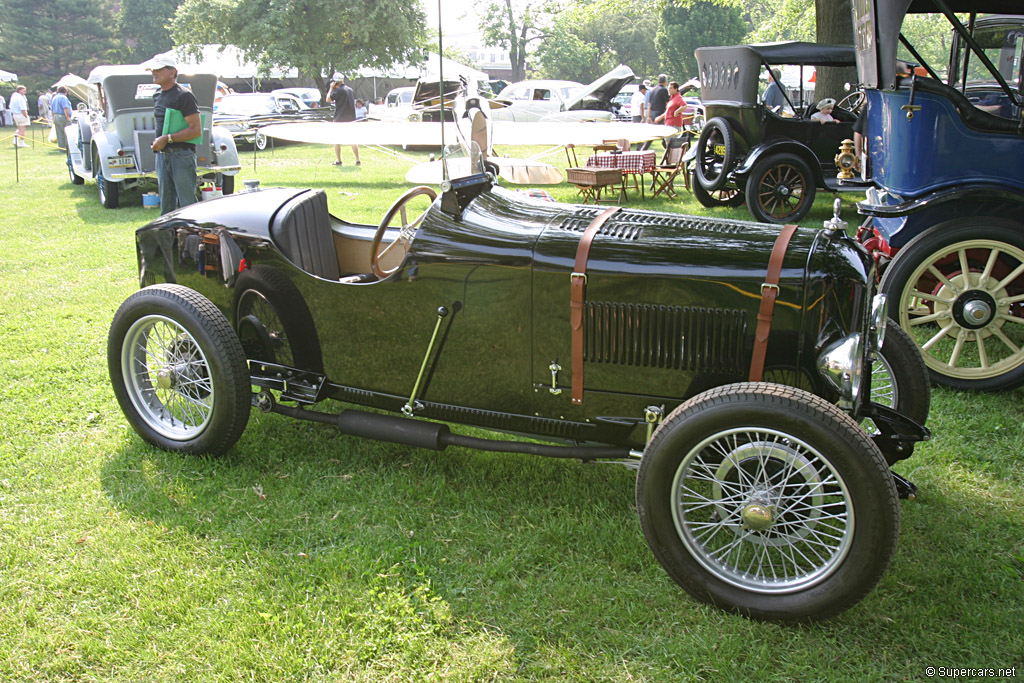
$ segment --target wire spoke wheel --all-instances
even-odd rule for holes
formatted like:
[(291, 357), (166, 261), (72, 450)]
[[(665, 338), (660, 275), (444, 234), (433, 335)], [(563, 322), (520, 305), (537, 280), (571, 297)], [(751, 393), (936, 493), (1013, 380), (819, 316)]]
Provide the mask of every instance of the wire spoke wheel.
[(663, 421), (646, 446), (637, 477), (637, 510), (647, 543), (666, 572), (695, 599), (755, 618), (784, 621), (830, 618), (866, 596), (883, 574), (894, 552), (899, 526), (898, 496), (882, 452), (852, 418), (822, 398), (793, 387), (767, 383), (740, 383), (713, 388), (681, 404)]
[(140, 318), (129, 329), (122, 347), (122, 371), (127, 384), (128, 394), (139, 415), (155, 432), (169, 439), (186, 440), (202, 432), (210, 421), (215, 397), (208, 361), (199, 344), (181, 325), (164, 316), (154, 315)]
[(781, 432), (765, 429), (739, 428), (716, 434), (701, 442), (684, 458), (672, 486), (672, 509), (679, 536), (699, 563), (732, 585), (761, 593), (791, 592), (812, 586), (829, 576), (848, 553), (855, 526), (846, 485), (827, 460), (807, 444)]

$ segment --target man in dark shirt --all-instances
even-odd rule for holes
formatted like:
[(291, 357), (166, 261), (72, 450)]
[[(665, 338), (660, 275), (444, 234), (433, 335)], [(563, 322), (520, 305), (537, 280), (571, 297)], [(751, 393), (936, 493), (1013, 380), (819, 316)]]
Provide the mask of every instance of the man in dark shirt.
[[(355, 100), (353, 90), (345, 84), (344, 75), (335, 72), (326, 99), (327, 103), (335, 103), (335, 109), (334, 122), (352, 122), (356, 120), (355, 109)], [(342, 165), (340, 151), (342, 145), (335, 145), (336, 161), (333, 165)], [(351, 148), (355, 158), (355, 165), (360, 166), (358, 146), (353, 144)]]
[[(651, 90), (650, 97), (650, 101), (649, 114), (651, 122), (654, 122), (665, 113), (670, 97), (666, 86), (668, 78), (666, 74), (660, 74), (658, 78), (658, 84)], [(651, 140), (644, 144), (643, 149), (646, 150), (650, 148)]]
[(202, 136), (202, 124), (197, 102), (193, 94), (176, 82), (177, 72), (176, 62), (172, 57), (158, 56), (148, 63), (147, 69), (152, 71), (153, 81), (162, 88), (154, 97), (154, 109), (157, 135), (151, 147), (156, 154), (156, 168), (160, 197), (161, 215), (197, 201), (196, 149), (194, 141)]

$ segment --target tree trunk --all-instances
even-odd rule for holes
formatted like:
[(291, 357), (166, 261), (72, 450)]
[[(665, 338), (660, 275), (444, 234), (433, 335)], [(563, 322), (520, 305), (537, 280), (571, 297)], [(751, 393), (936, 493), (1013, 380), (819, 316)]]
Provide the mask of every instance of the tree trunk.
[[(851, 0), (815, 0), (817, 43), (823, 44), (854, 45), (851, 4)], [(817, 101), (829, 97), (839, 100), (846, 95), (845, 83), (856, 84), (856, 67), (825, 67), (817, 69), (815, 95)]]

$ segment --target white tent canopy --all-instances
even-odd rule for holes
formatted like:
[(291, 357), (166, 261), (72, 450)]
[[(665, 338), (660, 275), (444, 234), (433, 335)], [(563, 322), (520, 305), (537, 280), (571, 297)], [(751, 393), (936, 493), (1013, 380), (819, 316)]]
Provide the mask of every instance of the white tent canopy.
[(488, 74), (432, 52), (428, 52), (424, 63), (413, 63), (402, 65), (398, 65), (385, 69), (367, 68), (358, 70), (356, 75), (365, 78), (389, 78), (415, 80), (428, 76), (438, 76), (442, 67), (446, 79), (453, 79), (462, 76), (471, 81), (487, 80), (490, 78)]
[(18, 78), (17, 74), (0, 69), (0, 82), (17, 82)]
[[(185, 73), (212, 73), (223, 79), (247, 79), (266, 78), (281, 79), (298, 77), (297, 68), (282, 68), (275, 65), (262, 66), (246, 59), (238, 48), (230, 45), (208, 44), (200, 48), (201, 55), (198, 60), (185, 54), (179, 47), (153, 57), (170, 56), (178, 61), (178, 71)], [(149, 60), (141, 64), (145, 66)]]

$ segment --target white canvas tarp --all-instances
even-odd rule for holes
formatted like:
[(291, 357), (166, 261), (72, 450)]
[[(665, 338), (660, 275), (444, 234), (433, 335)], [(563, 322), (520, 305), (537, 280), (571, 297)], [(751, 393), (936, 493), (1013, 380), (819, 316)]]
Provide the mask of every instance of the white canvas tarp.
[(17, 82), (18, 78), (17, 74), (0, 69), (0, 82)]
[(291, 79), (298, 77), (297, 69), (280, 67), (273, 65), (265, 66), (246, 60), (239, 49), (229, 45), (210, 44), (200, 47), (201, 56), (197, 59), (175, 49), (154, 56), (153, 58), (166, 55), (174, 57), (178, 62), (178, 70), (183, 73), (212, 73), (223, 79), (254, 79), (258, 78)]

